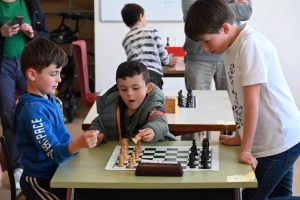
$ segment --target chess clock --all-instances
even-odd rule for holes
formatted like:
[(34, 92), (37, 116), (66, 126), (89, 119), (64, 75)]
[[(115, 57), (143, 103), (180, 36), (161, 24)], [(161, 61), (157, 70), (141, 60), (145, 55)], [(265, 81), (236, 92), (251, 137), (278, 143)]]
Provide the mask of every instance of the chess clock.
[(166, 113), (172, 113), (176, 114), (178, 111), (178, 98), (167, 98), (165, 99), (165, 103), (164, 105)]

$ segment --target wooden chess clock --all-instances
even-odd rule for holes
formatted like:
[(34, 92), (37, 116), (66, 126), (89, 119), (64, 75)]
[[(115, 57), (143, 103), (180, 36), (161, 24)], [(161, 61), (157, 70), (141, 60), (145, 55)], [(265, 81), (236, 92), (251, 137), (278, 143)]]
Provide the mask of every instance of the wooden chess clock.
[(165, 99), (165, 103), (164, 105), (166, 113), (172, 113), (176, 114), (178, 111), (178, 98), (167, 98)]

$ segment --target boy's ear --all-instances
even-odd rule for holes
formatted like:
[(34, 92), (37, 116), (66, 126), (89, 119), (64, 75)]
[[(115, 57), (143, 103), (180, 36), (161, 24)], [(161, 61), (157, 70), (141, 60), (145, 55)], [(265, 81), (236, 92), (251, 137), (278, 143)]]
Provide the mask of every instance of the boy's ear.
[(138, 18), (138, 21), (141, 22), (143, 17), (143, 14), (140, 14)]
[(153, 83), (150, 82), (147, 86), (147, 94), (152, 91), (153, 87)]
[(26, 71), (26, 75), (28, 78), (29, 79), (32, 81), (35, 81), (36, 77), (36, 73), (37, 73), (34, 69), (30, 68)]
[(230, 29), (230, 27), (228, 23), (225, 23), (222, 25), (222, 29), (225, 34), (228, 34)]

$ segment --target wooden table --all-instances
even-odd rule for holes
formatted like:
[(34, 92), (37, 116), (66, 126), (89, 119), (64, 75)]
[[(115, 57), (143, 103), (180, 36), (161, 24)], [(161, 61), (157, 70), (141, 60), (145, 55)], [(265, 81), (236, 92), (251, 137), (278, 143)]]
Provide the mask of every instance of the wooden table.
[[(224, 188), (230, 188), (230, 194), (233, 194), (234, 188), (250, 188), (257, 187), (257, 183), (256, 179), (252, 180), (228, 182), (228, 176), (232, 176), (238, 174), (245, 175), (252, 171), (250, 165), (246, 165), (238, 162), (237, 158), (240, 146), (227, 146), (219, 144), (217, 141), (211, 141), (209, 145), (219, 145), (219, 149), (220, 171), (205, 171), (197, 172), (185, 171), (183, 177), (162, 177), (140, 176), (135, 176), (135, 171), (115, 171), (105, 170), (105, 167), (116, 145), (122, 145), (117, 141), (110, 141), (106, 144), (104, 144), (92, 149), (82, 149), (80, 154), (61, 164), (60, 164), (51, 181), (50, 186), (54, 188), (85, 188), (102, 189), (102, 195), (108, 188), (111, 193), (115, 189), (120, 192), (125, 191), (121, 189), (126, 189), (127, 192), (134, 191), (127, 189), (150, 190), (152, 191), (145, 194), (157, 191), (163, 195), (163, 190), (170, 191), (168, 190), (176, 191), (181, 189), (183, 193), (189, 191), (189, 192), (193, 191), (200, 192), (196, 189), (215, 188), (221, 189)], [(170, 142), (144, 143), (141, 145), (146, 146), (191, 146), (191, 141), (174, 141)], [(90, 195), (97, 190), (88, 190)], [(201, 141), (197, 141), (197, 146), (201, 146)], [(131, 141), (128, 145), (135, 146)], [(86, 195), (84, 199), (90, 199)]]
[[(228, 96), (227, 91), (203, 90), (196, 90), (192, 91), (193, 95), (197, 97), (197, 108), (185, 108), (179, 107), (177, 114), (166, 113), (167, 118), (170, 132), (175, 135), (182, 135), (188, 133), (194, 132), (209, 131), (235, 131), (236, 126), (235, 126), (230, 102)], [(96, 109), (96, 104), (95, 102), (88, 114), (83, 122), (82, 127), (83, 130), (88, 130), (93, 119), (98, 115)], [(165, 96), (171, 96), (175, 97), (178, 96), (178, 91), (163, 90)], [(187, 91), (183, 91), (183, 96), (186, 96)], [(103, 90), (100, 94), (101, 95), (105, 93)]]
[(163, 65), (163, 67), (162, 65), (164, 77), (184, 77), (185, 69), (185, 64), (183, 60), (185, 58), (181, 57), (178, 57), (178, 62), (174, 67), (168, 66)]

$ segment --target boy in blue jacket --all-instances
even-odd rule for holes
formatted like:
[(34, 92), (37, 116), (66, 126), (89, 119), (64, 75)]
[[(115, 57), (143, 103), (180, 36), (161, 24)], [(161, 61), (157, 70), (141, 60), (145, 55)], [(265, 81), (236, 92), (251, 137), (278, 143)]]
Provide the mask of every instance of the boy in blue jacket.
[(27, 80), (27, 91), (21, 95), (12, 117), (12, 124), (11, 131), (17, 135), (17, 146), (22, 154), (21, 161), (24, 167), (24, 170), (20, 180), (21, 188), (27, 199), (66, 199), (66, 189), (50, 188), (50, 182), (59, 164), (73, 156), (82, 148), (93, 148), (96, 144), (98, 131), (87, 131), (77, 139), (72, 141), (63, 121), (60, 106), (56, 101), (53, 95), (59, 82), (61, 81), (60, 74), (62, 67), (66, 65), (67, 61), (67, 56), (60, 48), (46, 38), (38, 38), (28, 43), (25, 47), (21, 57), (21, 70)]

